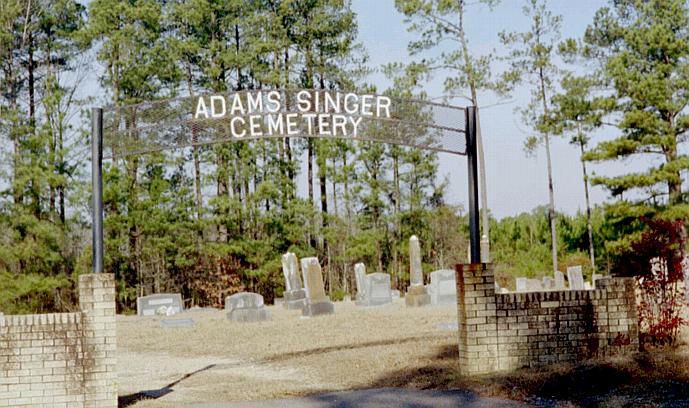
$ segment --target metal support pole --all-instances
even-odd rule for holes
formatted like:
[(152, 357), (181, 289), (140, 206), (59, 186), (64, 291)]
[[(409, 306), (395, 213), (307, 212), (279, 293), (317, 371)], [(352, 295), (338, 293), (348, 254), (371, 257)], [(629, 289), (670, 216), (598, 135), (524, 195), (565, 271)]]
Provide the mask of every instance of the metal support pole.
[(481, 263), (480, 248), (479, 213), (478, 194), (477, 152), (476, 127), (476, 107), (466, 107), (466, 145), (468, 169), (468, 193), (469, 215), (470, 253), (470, 263)]
[(93, 197), (92, 208), (93, 212), (92, 229), (92, 269), (93, 273), (102, 273), (104, 268), (103, 229), (103, 222), (104, 212), (103, 208), (102, 179), (102, 146), (103, 124), (103, 108), (92, 108), (92, 191)]

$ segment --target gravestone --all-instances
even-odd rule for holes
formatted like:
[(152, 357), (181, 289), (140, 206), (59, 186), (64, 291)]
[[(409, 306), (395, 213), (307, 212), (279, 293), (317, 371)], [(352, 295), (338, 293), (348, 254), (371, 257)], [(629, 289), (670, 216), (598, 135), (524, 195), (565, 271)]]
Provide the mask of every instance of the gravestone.
[(240, 292), (225, 298), (225, 310), (228, 311), (227, 318), (232, 321), (245, 322), (251, 322), (264, 321), (270, 318), (268, 311), (265, 309), (263, 297), (260, 294), (248, 292)]
[(190, 308), (185, 310), (185, 314), (190, 313), (202, 313), (215, 312), (219, 310), (213, 307), (206, 307), (194, 306)]
[(427, 294), (428, 293), (429, 295), (431, 300), (431, 304), (432, 304), (432, 300), (434, 296), (434, 288), (430, 283), (424, 285)]
[(301, 309), (306, 305), (306, 292), (303, 288), (299, 273), (299, 268), (296, 254), (288, 252), (282, 256), (282, 263), (283, 273), (285, 280), (286, 289), (283, 295), (283, 307), (290, 310)]
[(457, 300), (456, 285), (455, 270), (446, 269), (444, 270), (439, 270), (431, 273), (430, 275), (432, 291), (431, 296), (431, 303), (435, 305), (457, 305)]
[(542, 291), (543, 289), (542, 281), (538, 279), (527, 279), (527, 290), (530, 291)]
[(182, 327), (183, 328), (194, 327), (196, 322), (192, 319), (163, 319), (159, 322), (161, 323), (161, 327), (166, 328), (178, 328)]
[(423, 273), (421, 265), (421, 254), (419, 240), (414, 234), (410, 239), (409, 249), (410, 265), (410, 285), (405, 297), (405, 302), (408, 307), (418, 307), (430, 304), (431, 300), (427, 290), (423, 283)]
[(392, 303), (392, 296), (390, 286), (390, 275), (385, 273), (373, 273), (366, 276), (367, 298), (368, 298), (367, 305), (372, 306), (386, 305)]
[(569, 285), (570, 290), (585, 290), (583, 275), (582, 266), (577, 266), (567, 267), (567, 274)]
[(322, 273), (318, 259), (314, 257), (310, 257), (301, 259), (301, 264), (307, 298), (306, 303), (302, 311), (302, 315), (308, 317), (329, 314), (334, 314), (334, 306), (325, 292)]
[(181, 294), (177, 293), (161, 293), (137, 298), (137, 316), (170, 316), (181, 312), (183, 311)]
[(565, 286), (564, 275), (563, 273), (559, 271), (555, 271), (554, 276), (554, 280), (555, 290), (565, 290), (566, 288)]
[(596, 282), (600, 279), (604, 279), (612, 277), (610, 275), (596, 274), (594, 273), (592, 276), (593, 287), (595, 290), (596, 286)]
[(543, 286), (541, 280), (522, 277), (516, 279), (516, 292), (526, 292), (543, 291)]
[(367, 294), (366, 269), (364, 263), (358, 263), (354, 265), (355, 278), (357, 287), (356, 304), (359, 305), (367, 305), (368, 299)]
[(517, 278), (516, 279), (516, 292), (523, 292), (527, 291), (527, 278), (523, 277), (519, 277)]
[(554, 279), (548, 276), (544, 276), (546, 277), (543, 277), (542, 284), (544, 290), (553, 290), (555, 287), (555, 283)]
[(391, 297), (394, 299), (400, 299), (401, 295), (400, 291), (395, 289), (391, 290)]

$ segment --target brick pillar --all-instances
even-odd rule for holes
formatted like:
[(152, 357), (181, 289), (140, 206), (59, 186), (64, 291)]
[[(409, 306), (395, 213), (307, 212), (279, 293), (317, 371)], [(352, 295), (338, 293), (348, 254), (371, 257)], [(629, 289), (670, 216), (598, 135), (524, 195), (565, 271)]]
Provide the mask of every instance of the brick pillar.
[(498, 370), (498, 351), (496, 305), (493, 265), (485, 264), (456, 264), (457, 301), (458, 305), (459, 346), (459, 365), (460, 373), (464, 375), (490, 373)]
[(639, 338), (638, 315), (636, 303), (636, 284), (634, 278), (628, 277), (616, 277), (614, 278), (601, 278), (596, 280), (596, 288), (605, 290), (605, 298), (604, 311), (607, 318), (606, 327), (600, 327), (601, 334), (600, 338), (602, 345), (606, 347), (605, 354), (610, 355), (632, 353), (637, 352), (639, 348)]
[(79, 282), (79, 297), (83, 325), (84, 391), (85, 389), (84, 407), (117, 408), (116, 363), (116, 334), (115, 311), (115, 287), (113, 274), (100, 273), (81, 275)]

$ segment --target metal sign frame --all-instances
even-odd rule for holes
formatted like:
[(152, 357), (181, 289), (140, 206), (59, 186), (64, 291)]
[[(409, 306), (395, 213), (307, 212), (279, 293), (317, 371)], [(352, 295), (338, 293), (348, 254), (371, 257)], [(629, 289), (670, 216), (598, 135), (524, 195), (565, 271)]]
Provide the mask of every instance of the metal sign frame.
[[(104, 216), (102, 166), (103, 160), (103, 123), (104, 109), (100, 107), (94, 107), (91, 112), (92, 140), (92, 189), (93, 193), (92, 202), (92, 267), (94, 273), (100, 273), (104, 271), (104, 237), (103, 226)], [(470, 263), (481, 263), (480, 255), (479, 210), (476, 133), (477, 107), (470, 106), (464, 108), (450, 107), (465, 112), (464, 122), (465, 126), (466, 148), (465, 153), (467, 157), (468, 175), (468, 200), (470, 247)], [(241, 141), (246, 139), (225, 139), (214, 141), (206, 141), (198, 144), (205, 144)], [(432, 146), (412, 146), (413, 147), (427, 150), (444, 151)], [(400, 100), (411, 103), (418, 102), (433, 106), (442, 106), (442, 105), (412, 100)], [(367, 139), (365, 136), (359, 139), (385, 143), (394, 143), (381, 140)], [(160, 150), (184, 147), (183, 145), (161, 147)], [(299, 135), (298, 137), (320, 137), (317, 135)], [(428, 124), (435, 128), (442, 128), (442, 126), (434, 124)], [(143, 154), (146, 152), (138, 152), (132, 154)], [(165, 126), (166, 122), (160, 125)], [(381, 118), (380, 120), (390, 120)], [(456, 152), (449, 153), (462, 154)]]

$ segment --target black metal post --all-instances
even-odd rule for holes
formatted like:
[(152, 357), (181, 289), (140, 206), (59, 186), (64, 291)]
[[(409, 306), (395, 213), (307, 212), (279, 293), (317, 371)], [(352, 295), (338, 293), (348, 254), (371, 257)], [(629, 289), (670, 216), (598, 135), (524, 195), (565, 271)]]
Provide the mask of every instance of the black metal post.
[(92, 191), (93, 197), (92, 208), (93, 212), (92, 229), (92, 269), (93, 273), (102, 273), (104, 268), (103, 231), (103, 220), (104, 214), (102, 188), (102, 147), (103, 125), (103, 108), (92, 108)]
[(477, 150), (476, 141), (476, 107), (466, 107), (466, 145), (468, 168), (468, 193), (469, 215), (470, 253), (470, 263), (481, 263), (480, 252), (479, 210), (478, 195)]

